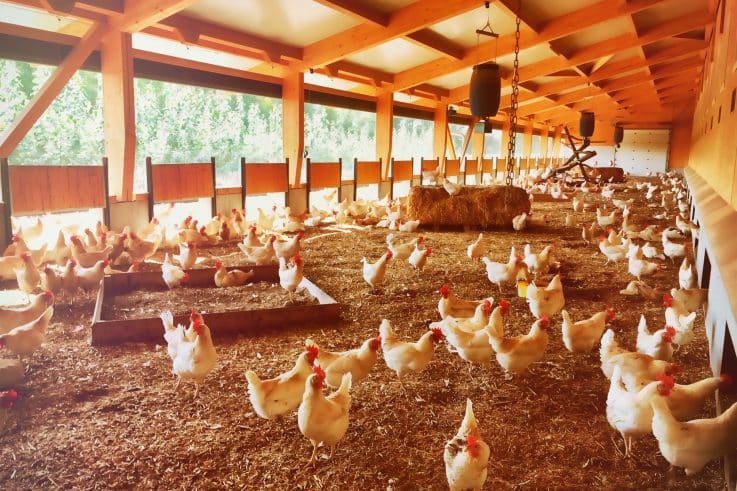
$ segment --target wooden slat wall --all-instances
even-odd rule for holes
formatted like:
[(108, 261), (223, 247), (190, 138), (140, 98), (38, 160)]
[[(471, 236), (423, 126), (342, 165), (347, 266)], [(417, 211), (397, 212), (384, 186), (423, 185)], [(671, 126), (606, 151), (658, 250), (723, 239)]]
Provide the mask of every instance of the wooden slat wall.
[(492, 158), (486, 159), (482, 158), (481, 163), (481, 167), (482, 173), (487, 174), (493, 175), (494, 173), (494, 159)]
[(445, 173), (446, 177), (456, 177), (460, 175), (460, 171), (461, 163), (460, 159), (445, 159)]
[(431, 159), (426, 159), (422, 158), (421, 161), (421, 172), (428, 171), (432, 171), (438, 168), (439, 162), (439, 158)]
[(288, 163), (244, 163), (243, 169), (246, 184), (245, 191), (245, 195), (249, 196), (269, 193), (284, 192), (288, 192)]
[(307, 181), (309, 184), (309, 191), (326, 188), (340, 188), (341, 182), (341, 162), (310, 162), (308, 168), (308, 174)]
[(377, 161), (355, 161), (355, 185), (379, 184), (381, 181), (381, 160)]
[(104, 166), (50, 166), (44, 165), (22, 166), (9, 166), (10, 188), (13, 214), (27, 214), (79, 209), (102, 208), (106, 207), (105, 188), (105, 178)]
[(411, 181), (413, 176), (413, 160), (392, 160), (392, 180), (395, 182)]
[(211, 163), (178, 163), (174, 164), (153, 164), (152, 169), (152, 195), (154, 203), (186, 200), (205, 197), (212, 197), (215, 193)]

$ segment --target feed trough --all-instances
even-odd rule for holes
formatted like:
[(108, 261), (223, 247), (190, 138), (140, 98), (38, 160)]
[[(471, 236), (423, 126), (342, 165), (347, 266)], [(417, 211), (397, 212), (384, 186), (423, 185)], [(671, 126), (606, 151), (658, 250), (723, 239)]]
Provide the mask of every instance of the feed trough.
[[(191, 307), (197, 308), (203, 315), (214, 336), (245, 334), (291, 325), (318, 322), (323, 323), (337, 322), (339, 313), (339, 304), (312, 282), (305, 277), (300, 285), (299, 301), (288, 302), (288, 294), (283, 292), (284, 302), (277, 308), (254, 305), (249, 299), (259, 297), (259, 281), (275, 285), (273, 289), (279, 289), (278, 269), (276, 265), (262, 266), (242, 266), (237, 268), (243, 270), (254, 270), (253, 286), (234, 287), (242, 290), (242, 301), (238, 300), (227, 308), (209, 301), (209, 296), (229, 289), (218, 289), (214, 283), (215, 268), (188, 270), (190, 277), (185, 285), (171, 291), (171, 303), (159, 310), (171, 310), (176, 323), (188, 324)], [(91, 340), (92, 345), (109, 345), (127, 342), (162, 342), (163, 328), (158, 308), (154, 314), (150, 308), (139, 316), (126, 314), (123, 319), (115, 312), (116, 298), (138, 292), (143, 295), (150, 291), (150, 299), (169, 291), (159, 271), (106, 275), (101, 283), (93, 316)], [(186, 289), (197, 290), (196, 301), (185, 304), (191, 292)], [(141, 300), (145, 304), (147, 300), (144, 295)]]

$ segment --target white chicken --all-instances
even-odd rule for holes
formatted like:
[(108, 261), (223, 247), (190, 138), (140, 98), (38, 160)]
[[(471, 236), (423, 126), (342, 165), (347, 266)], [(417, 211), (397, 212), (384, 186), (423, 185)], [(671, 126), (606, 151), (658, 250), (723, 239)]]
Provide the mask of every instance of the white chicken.
[(551, 317), (557, 315), (563, 308), (565, 304), (565, 299), (559, 274), (554, 276), (548, 285), (544, 289), (538, 288), (534, 282), (529, 285), (526, 292), (527, 302), (533, 315), (537, 318), (544, 316)]
[(274, 248), (272, 244), (276, 241), (276, 235), (270, 235), (266, 243), (259, 247), (251, 248), (246, 247), (243, 243), (238, 243), (238, 246), (246, 257), (246, 261), (258, 265), (266, 265), (271, 263), (274, 259), (276, 257)]
[[(354, 385), (365, 379), (373, 369), (377, 361), (377, 353), (381, 346), (381, 337), (377, 336), (366, 340), (360, 347), (341, 352), (332, 352), (323, 350), (318, 347), (318, 360), (320, 367), (324, 369), (326, 373), (325, 380), (330, 387), (337, 387), (340, 385), (343, 375), (350, 372), (352, 376), (352, 383)], [(306, 347), (312, 345), (317, 346), (313, 341), (308, 339), (305, 343)]]
[(42, 345), (46, 338), (46, 333), (49, 322), (54, 312), (53, 305), (48, 307), (40, 317), (27, 323), (14, 328), (3, 334), (0, 334), (0, 349), (4, 348), (8, 350), (13, 354), (19, 357), (22, 363), (24, 357), (28, 357)]
[(675, 335), (675, 329), (671, 326), (667, 326), (652, 333), (648, 332), (647, 323), (645, 317), (641, 315), (638, 327), (638, 333), (636, 345), (637, 351), (648, 355), (658, 360), (670, 361), (673, 353), (673, 339)]
[(478, 490), (482, 489), (487, 477), (490, 454), (489, 446), (481, 439), (471, 400), (467, 399), (464, 418), (456, 435), (446, 443), (444, 450), (444, 459), (447, 481), (451, 491)]
[(188, 269), (192, 269), (196, 263), (198, 255), (198, 248), (196, 244), (192, 242), (179, 243), (179, 250), (180, 252), (178, 256), (174, 256), (180, 264), (182, 269), (186, 270)]
[(685, 257), (686, 255), (686, 246), (683, 244), (679, 244), (671, 241), (666, 234), (662, 234), (662, 239), (663, 251), (664, 255), (671, 259), (672, 263), (676, 258)]
[(480, 244), (483, 237), (483, 233), (480, 233), (475, 241), (468, 245), (467, 250), (467, 255), (470, 259), (475, 260), (484, 256), (485, 255), (482, 248)]
[(74, 267), (74, 274), (76, 278), (76, 287), (80, 288), (86, 291), (90, 291), (98, 288), (105, 274), (105, 269), (109, 264), (109, 260), (105, 259), (97, 261), (92, 267), (87, 268), (83, 267), (78, 264)]
[(344, 373), (339, 389), (327, 397), (322, 392), (326, 373), (316, 364), (313, 374), (308, 377), (305, 383), (304, 392), (299, 406), (297, 419), (300, 432), (309, 439), (313, 447), (313, 451), (309, 463), (312, 464), (316, 459), (318, 447), (321, 443), (330, 448), (328, 459), (332, 458), (336, 446), (344, 436), (348, 428), (351, 403), (350, 389), (351, 385), (351, 373)]
[(279, 257), (279, 274), (280, 286), (288, 292), (291, 301), (293, 301), (293, 297), (295, 292), (299, 287), (303, 279), (303, 262), (301, 256), (298, 254), (292, 258), (291, 262), (288, 266), (287, 261), (284, 257)]
[(313, 365), (318, 355), (318, 349), (314, 346), (307, 346), (305, 350), (300, 354), (293, 368), (273, 378), (262, 380), (253, 371), (249, 370), (245, 373), (248, 384), (249, 399), (257, 416), (266, 419), (274, 419), (297, 408), (300, 404), (304, 392), (306, 380), (311, 373)]
[(424, 236), (421, 235), (405, 243), (398, 243), (398, 239), (392, 232), (386, 236), (386, 241), (388, 248), (392, 253), (392, 261), (399, 261), (408, 259), (411, 255), (416, 246), (421, 246), (424, 241)]
[(232, 287), (245, 285), (247, 283), (252, 279), (255, 273), (252, 269), (246, 272), (239, 269), (232, 269), (228, 270), (223, 264), (221, 260), (216, 261), (214, 266), (216, 270), (214, 277), (214, 282), (217, 287)]
[(444, 339), (441, 330), (437, 328), (429, 330), (423, 334), (417, 342), (403, 342), (398, 339), (389, 320), (383, 318), (379, 329), (382, 342), (382, 350), (387, 367), (395, 372), (403, 390), (402, 377), (412, 372), (420, 373), (425, 369), (432, 359), (434, 352), (434, 345)]
[(609, 328), (601, 338), (600, 355), (602, 373), (610, 380), (616, 365), (622, 369), (622, 379), (628, 391), (638, 391), (661, 374), (673, 375), (679, 371), (678, 366), (673, 363), (657, 360), (647, 354), (636, 352), (630, 352), (620, 347), (614, 337), (614, 332)]
[(541, 317), (533, 323), (528, 334), (521, 335), (514, 337), (500, 337), (496, 335), (490, 336), (490, 343), (496, 354), (497, 361), (504, 370), (508, 380), (515, 374), (523, 373), (530, 365), (542, 359), (548, 344), (548, 335), (549, 321), (548, 317)]
[(678, 276), (679, 280), (679, 287), (682, 289), (689, 289), (698, 287), (698, 278), (696, 269), (694, 265), (686, 255), (683, 260), (680, 267)]
[(564, 308), (561, 312), (563, 321), (562, 326), (562, 336), (565, 347), (571, 352), (588, 352), (592, 350), (599, 341), (606, 327), (607, 322), (613, 320), (615, 316), (614, 310), (608, 308), (604, 310), (596, 313), (588, 319), (578, 321), (574, 323), (569, 314)]
[(182, 380), (192, 380), (195, 384), (195, 390), (194, 399), (198, 396), (200, 386), (209, 373), (214, 369), (217, 363), (217, 354), (211, 337), (210, 328), (198, 318), (192, 325), (194, 339), (190, 341), (185, 338), (179, 340), (176, 350), (176, 355), (173, 360), (172, 371), (177, 378), (175, 390), (179, 387)]
[(513, 247), (509, 260), (506, 264), (492, 261), (486, 256), (480, 258), (486, 267), (487, 277), (492, 284), (496, 284), (501, 293), (501, 284), (511, 283), (515, 282), (521, 270), (527, 271), (527, 266), (524, 262), (522, 256), (516, 255)]
[(301, 248), (301, 244), (300, 242), (304, 235), (304, 232), (299, 232), (291, 238), (283, 242), (277, 241), (276, 240), (272, 241), (272, 246), (274, 250), (274, 255), (278, 258), (290, 259), (300, 253)]
[(419, 275), (422, 272), (427, 262), (428, 257), (432, 254), (432, 248), (429, 247), (425, 248), (420, 248), (418, 243), (408, 259), (410, 266), (416, 270)]
[(40, 273), (31, 258), (31, 254), (28, 251), (21, 253), (22, 266), (15, 270), (18, 286), (20, 290), (26, 293), (31, 293), (39, 286), (41, 279)]
[(392, 251), (388, 249), (376, 262), (372, 263), (368, 262), (364, 256), (362, 259), (362, 271), (364, 280), (367, 282), (373, 291), (384, 282), (386, 271), (388, 261), (392, 259), (393, 255)]
[(29, 303), (22, 307), (0, 307), (0, 334), (5, 334), (14, 328), (27, 323), (40, 317), (45, 312), (47, 308), (54, 305), (54, 295), (49, 291), (45, 291), (38, 295), (31, 296)]
[(640, 280), (645, 276), (651, 276), (660, 270), (660, 265), (652, 262), (646, 261), (638, 257), (640, 254), (640, 250), (639, 246), (633, 244), (627, 252), (628, 262), (628, 272), (639, 280)]
[(527, 223), (528, 213), (524, 212), (523, 213), (512, 218), (512, 226), (515, 231), (521, 231), (526, 227)]
[[(451, 291), (451, 287), (447, 284), (443, 284), (439, 290), (441, 297), (438, 302), (438, 311), (442, 319), (448, 316), (452, 316), (456, 318), (466, 318), (474, 316), (476, 310), (484, 301), (484, 299), (473, 301), (459, 298)], [(490, 296), (488, 299), (492, 304), (494, 299)]]
[(173, 264), (168, 253), (166, 253), (165, 256), (164, 261), (161, 268), (164, 281), (169, 289), (177, 288), (182, 282), (186, 282), (189, 278), (189, 273), (185, 272), (182, 268)]

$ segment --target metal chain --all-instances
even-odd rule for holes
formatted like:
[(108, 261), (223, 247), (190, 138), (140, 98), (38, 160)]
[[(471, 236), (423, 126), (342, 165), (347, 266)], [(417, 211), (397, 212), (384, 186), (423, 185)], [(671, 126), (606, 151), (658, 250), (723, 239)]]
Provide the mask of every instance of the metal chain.
[(515, 152), (516, 140), (517, 114), (519, 89), (518, 85), (519, 81), (519, 61), (518, 57), (520, 48), (520, 28), (521, 20), (519, 16), (519, 12), (521, 7), (521, 0), (518, 4), (518, 14), (516, 18), (516, 30), (515, 34), (514, 59), (512, 83), (511, 103), (509, 115), (509, 131), (507, 165), (507, 172), (505, 181), (507, 186), (512, 186), (513, 182), (513, 171), (514, 169), (513, 160)]

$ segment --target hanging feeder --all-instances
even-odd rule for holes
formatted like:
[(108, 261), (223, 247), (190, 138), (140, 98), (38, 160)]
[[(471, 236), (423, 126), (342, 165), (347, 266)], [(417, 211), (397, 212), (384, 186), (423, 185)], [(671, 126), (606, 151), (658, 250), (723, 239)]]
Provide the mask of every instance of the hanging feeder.
[(580, 135), (585, 138), (593, 136), (595, 125), (594, 113), (590, 111), (582, 111), (580, 118)]
[(481, 118), (486, 118), (495, 116), (499, 110), (501, 91), (501, 79), (499, 65), (492, 62), (474, 65), (472, 76), (470, 82), (470, 105), (472, 115)]
[(617, 147), (622, 143), (624, 134), (624, 130), (622, 126), (616, 125), (614, 128), (614, 142)]

